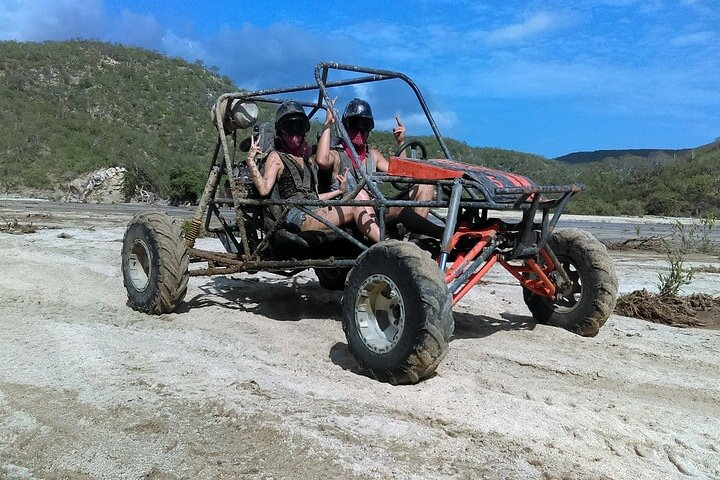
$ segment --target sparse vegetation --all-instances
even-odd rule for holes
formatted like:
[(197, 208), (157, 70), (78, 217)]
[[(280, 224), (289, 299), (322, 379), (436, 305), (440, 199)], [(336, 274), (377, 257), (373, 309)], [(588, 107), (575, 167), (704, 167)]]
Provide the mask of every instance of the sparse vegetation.
[[(703, 253), (720, 252), (720, 245), (710, 237), (716, 221), (714, 215), (707, 215), (699, 221), (691, 224), (675, 223), (670, 234), (664, 237), (655, 236), (645, 239), (660, 247), (660, 251), (665, 253), (669, 268), (667, 273), (658, 273), (657, 294), (643, 289), (619, 297), (616, 309), (618, 314), (676, 326), (704, 326), (708, 323), (715, 326), (720, 316), (720, 299), (704, 294), (680, 295), (681, 288), (691, 283), (695, 274), (699, 272), (716, 273), (720, 270), (713, 266), (704, 266), (689, 269), (685, 267), (686, 254), (690, 252)], [(640, 236), (640, 227), (635, 231)]]
[(653, 322), (679, 327), (699, 327), (718, 328), (720, 315), (720, 298), (698, 293), (685, 297), (674, 296), (670, 297), (664, 297), (643, 289), (622, 296), (618, 300), (615, 312), (620, 315), (643, 319)]
[(720, 143), (714, 143), (695, 150), (694, 156), (689, 153), (685, 156), (678, 154), (661, 162), (631, 161), (619, 163), (612, 159), (574, 166), (575, 181), (586, 184), (589, 189), (571, 201), (568, 208), (569, 213), (608, 215), (651, 215), (707, 217), (720, 215)]
[(13, 219), (9, 220), (1, 217), (0, 226), (0, 232), (4, 233), (19, 234), (23, 234), (34, 233), (38, 230), (31, 222), (27, 223), (22, 223), (17, 220), (19, 219)]
[[(215, 133), (209, 118), (209, 107), (219, 94), (240, 89), (227, 77), (219, 76), (215, 69), (141, 49), (90, 41), (23, 43), (0, 42), (0, 136), (0, 191), (6, 193), (28, 188), (47, 190), (62, 188), (74, 177), (102, 167), (121, 166), (128, 169), (125, 193), (130, 197), (139, 187), (177, 203), (193, 202), (200, 194)], [(598, 161), (573, 165), (526, 153), (490, 148), (476, 148), (458, 140), (446, 139), (456, 159), (518, 173), (544, 184), (585, 183), (589, 188), (569, 203), (568, 213), (611, 215), (720, 215), (720, 142), (693, 150), (663, 151), (640, 150), (591, 152)], [(396, 149), (391, 132), (374, 131), (370, 141), (388, 156)], [(415, 137), (427, 143), (429, 157), (442, 157), (439, 145), (430, 137)], [(261, 109), (261, 119), (272, 119), (272, 108)], [(313, 139), (317, 124), (309, 137)]]
[(681, 287), (691, 283), (693, 276), (693, 271), (684, 268), (684, 254), (676, 247), (667, 245), (665, 244), (667, 259), (670, 269), (669, 274), (658, 273), (658, 287), (660, 297), (667, 298), (677, 296)]

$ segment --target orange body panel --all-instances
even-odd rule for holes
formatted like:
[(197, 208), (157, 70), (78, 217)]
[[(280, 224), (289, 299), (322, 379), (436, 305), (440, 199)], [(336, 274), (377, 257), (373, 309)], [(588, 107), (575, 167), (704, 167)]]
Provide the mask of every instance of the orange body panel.
[(389, 160), (388, 174), (394, 176), (402, 176), (421, 179), (434, 180), (449, 179), (458, 178), (463, 176), (463, 171), (448, 169), (415, 161), (397, 157), (391, 157)]

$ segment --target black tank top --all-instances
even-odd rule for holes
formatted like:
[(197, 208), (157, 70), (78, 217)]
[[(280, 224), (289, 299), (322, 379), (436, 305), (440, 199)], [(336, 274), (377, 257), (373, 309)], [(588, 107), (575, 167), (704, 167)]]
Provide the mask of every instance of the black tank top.
[(284, 199), (299, 198), (314, 199), (318, 198), (316, 189), (317, 181), (317, 175), (313, 164), (312, 166), (309, 158), (305, 158), (302, 166), (300, 165), (287, 154), (283, 152), (277, 151), (280, 158), (283, 163), (284, 167), (283, 171), (277, 181), (277, 185), (280, 197)]

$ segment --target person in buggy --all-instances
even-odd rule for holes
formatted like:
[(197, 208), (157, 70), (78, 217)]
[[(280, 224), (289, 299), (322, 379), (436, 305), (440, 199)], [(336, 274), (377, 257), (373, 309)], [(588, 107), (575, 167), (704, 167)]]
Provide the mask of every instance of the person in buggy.
[[(389, 167), (388, 160), (377, 150), (368, 146), (367, 139), (375, 125), (371, 108), (367, 101), (356, 98), (347, 104), (342, 117), (342, 123), (350, 137), (351, 145), (347, 145), (341, 140), (335, 147), (331, 148), (331, 128), (335, 121), (331, 108), (327, 109), (326, 120), (317, 147), (316, 161), (320, 169), (332, 169), (335, 174), (341, 171), (346, 172), (347, 190), (353, 190), (356, 185), (354, 176), (350, 173), (351, 169), (358, 170), (362, 168), (366, 172), (371, 173), (376, 171), (387, 172)], [(429, 233), (434, 236), (442, 234), (441, 229), (426, 220), (429, 212), (429, 207), (390, 207), (386, 218), (390, 221), (397, 220), (409, 227)], [(418, 201), (432, 201), (436, 195), (433, 185), (416, 184), (400, 194), (400, 198), (406, 198)], [(405, 129), (397, 117), (398, 126), (392, 131), (397, 143), (402, 146), (405, 136)], [(352, 147), (357, 153), (360, 163), (356, 164), (351, 152)], [(333, 187), (338, 187), (336, 182)]]
[[(344, 174), (338, 173), (335, 177), (337, 188), (327, 192), (318, 194), (317, 183), (317, 167), (310, 157), (311, 149), (304, 137), (310, 128), (309, 120), (302, 106), (296, 101), (285, 101), (278, 108), (275, 119), (276, 147), (269, 153), (264, 166), (264, 173), (260, 172), (255, 159), (261, 152), (259, 138), (253, 135), (246, 161), (253, 182), (261, 196), (268, 196), (276, 186), (281, 199), (314, 199), (327, 200), (342, 196), (346, 190), (346, 179)], [(314, 209), (313, 213), (338, 226), (354, 222), (361, 233), (373, 242), (379, 242), (380, 232), (375, 211), (372, 206), (329, 206)], [(287, 213), (286, 224), (300, 231), (326, 230), (328, 226), (295, 206)], [(356, 198), (361, 201), (370, 199), (366, 192), (361, 191)]]

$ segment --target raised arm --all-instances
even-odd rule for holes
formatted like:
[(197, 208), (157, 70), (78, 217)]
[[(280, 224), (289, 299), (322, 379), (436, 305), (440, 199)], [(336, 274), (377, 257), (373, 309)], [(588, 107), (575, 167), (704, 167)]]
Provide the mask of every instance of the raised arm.
[(334, 116), (332, 112), (332, 102), (326, 110), (326, 117), (321, 135), (318, 141), (316, 156), (316, 163), (320, 169), (332, 169), (339, 159), (337, 152), (336, 152), (330, 148), (331, 133), (332, 127), (335, 122)]
[(400, 118), (400, 114), (396, 114), (395, 119), (397, 124), (398, 125), (394, 127), (392, 132), (398, 146), (402, 145), (405, 139), (406, 130)]
[(251, 139), (251, 146), (248, 152), (246, 162), (253, 182), (261, 196), (265, 196), (269, 195), (273, 188), (277, 179), (282, 172), (284, 167), (277, 153), (273, 151), (269, 155), (265, 164), (264, 175), (262, 175), (255, 161), (255, 157), (261, 152), (257, 138), (253, 136)]
[[(398, 126), (394, 127), (392, 132), (394, 137), (396, 141), (397, 146), (400, 147), (404, 143), (406, 130), (400, 118), (400, 114), (396, 114), (395, 119)], [(406, 158), (406, 150), (403, 150), (400, 155), (400, 158)], [(381, 171), (387, 171), (386, 169)]]

